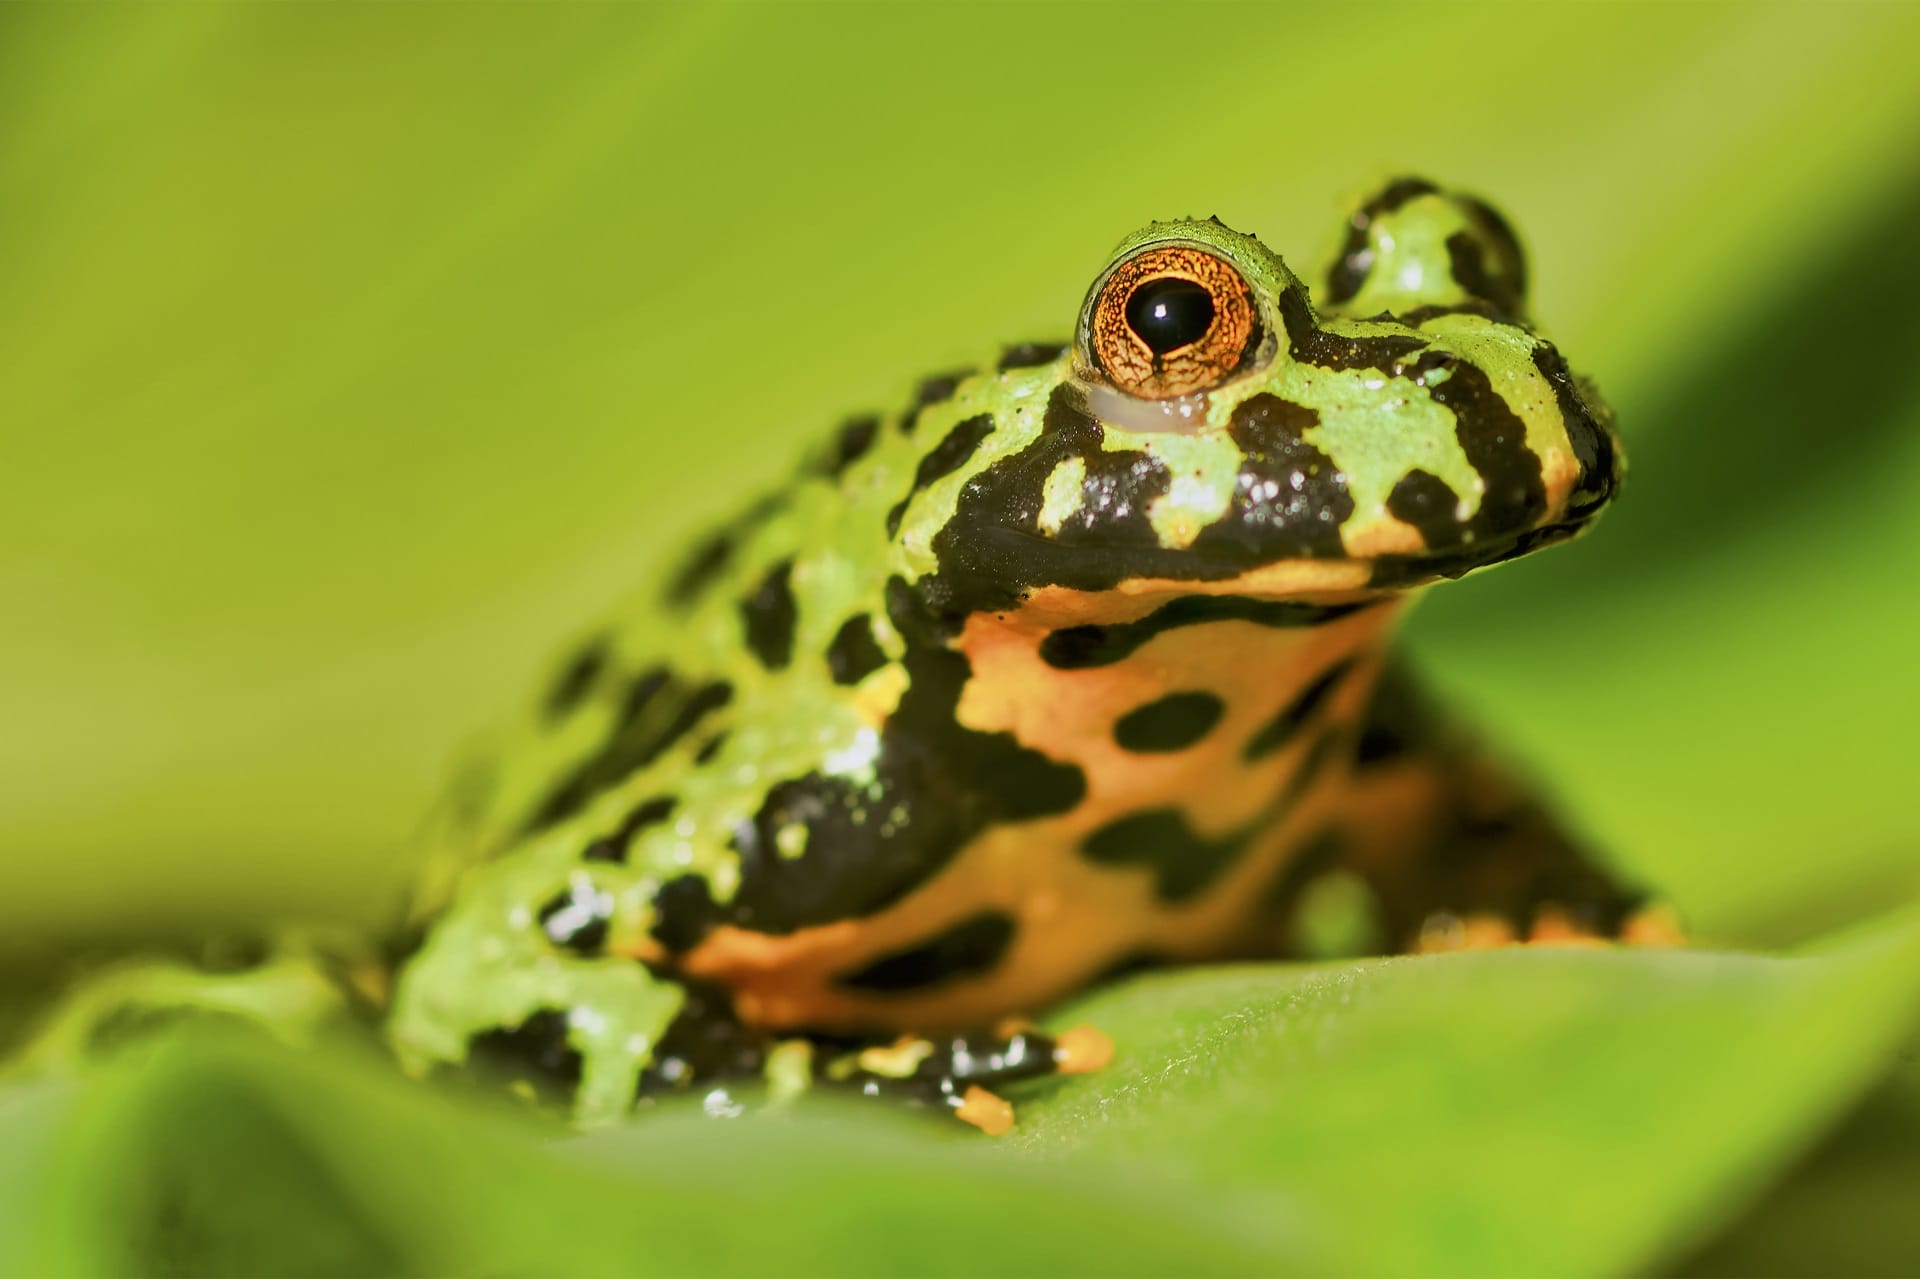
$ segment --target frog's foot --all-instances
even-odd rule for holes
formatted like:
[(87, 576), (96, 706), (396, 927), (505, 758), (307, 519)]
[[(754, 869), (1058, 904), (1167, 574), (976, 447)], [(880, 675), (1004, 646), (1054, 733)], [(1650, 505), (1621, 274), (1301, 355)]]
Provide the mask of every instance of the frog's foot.
[(1684, 944), (1685, 936), (1676, 912), (1664, 903), (1645, 905), (1628, 912), (1611, 931), (1597, 924), (1593, 912), (1574, 910), (1551, 902), (1534, 907), (1523, 928), (1506, 916), (1495, 912), (1455, 913), (1438, 911), (1423, 922), (1412, 950), (1421, 954), (1490, 949), (1516, 945), (1557, 946), (1601, 946), (1615, 943), (1643, 947), (1671, 947)]
[(1686, 945), (1688, 940), (1685, 928), (1678, 911), (1667, 903), (1658, 901), (1640, 907), (1630, 914), (1621, 928), (1619, 940), (1627, 945), (1654, 948), (1672, 948)]
[(905, 1035), (886, 1043), (779, 1038), (743, 1025), (733, 1014), (725, 992), (696, 983), (686, 987), (686, 1005), (660, 1043), (641, 1079), (641, 1104), (663, 1096), (698, 1094), (709, 1114), (731, 1116), (747, 1109), (734, 1099), (731, 1084), (758, 1082), (768, 1103), (779, 1106), (818, 1085), (913, 1106), (939, 1108), (994, 1136), (1013, 1127), (1014, 1109), (995, 1089), (1049, 1075), (1090, 1073), (1109, 1063), (1114, 1049), (1106, 1034), (1084, 1024), (1052, 1037), (1025, 1021), (1007, 1020), (989, 1031), (945, 1037)]
[(1109, 1064), (1114, 1046), (1104, 1032), (1084, 1024), (1052, 1037), (1025, 1022), (1012, 1021), (986, 1032), (937, 1039), (909, 1035), (883, 1046), (870, 1046), (832, 1059), (823, 1073), (830, 1084), (855, 1089), (867, 1096), (895, 1098), (911, 1104), (943, 1108), (989, 1135), (1002, 1135), (1014, 1126), (1014, 1106), (993, 1090), (997, 1087), (1058, 1074), (1091, 1073)]

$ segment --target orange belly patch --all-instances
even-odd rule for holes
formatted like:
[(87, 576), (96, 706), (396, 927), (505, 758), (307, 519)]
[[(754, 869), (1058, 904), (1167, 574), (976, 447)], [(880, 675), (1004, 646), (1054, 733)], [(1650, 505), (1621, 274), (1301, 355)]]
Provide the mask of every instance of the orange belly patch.
[[(1120, 660), (1083, 669), (1056, 669), (1041, 658), (1040, 642), (1050, 631), (1092, 615), (1106, 622), (1145, 616), (1157, 605), (1151, 595), (1120, 601), (1052, 589), (1017, 611), (971, 617), (957, 642), (973, 667), (957, 713), (967, 728), (1014, 734), (1025, 745), (1082, 768), (1088, 788), (1082, 804), (1058, 816), (984, 830), (923, 886), (874, 915), (771, 935), (723, 925), (678, 959), (679, 972), (729, 987), (742, 1020), (774, 1030), (933, 1031), (980, 1026), (1002, 1016), (1038, 1010), (1141, 951), (1186, 961), (1242, 953), (1256, 945), (1263, 897), (1296, 849), (1332, 817), (1336, 774), (1309, 785), (1280, 811), (1275, 808), (1327, 727), (1353, 724), (1365, 704), (1396, 607), (1387, 602), (1310, 627), (1268, 626), (1241, 620), (1213, 621), (1162, 631)], [(1089, 836), (1129, 814), (1176, 810), (1203, 840), (1251, 831), (1244, 848), (1203, 890), (1168, 901), (1148, 866), (1097, 864), (1081, 851)], [(877, 991), (840, 984), (844, 975), (925, 942), (984, 912), (999, 912), (1014, 924), (1007, 948), (990, 969), (915, 989)], [(1116, 743), (1113, 724), (1128, 711), (1173, 692), (1211, 692), (1226, 708), (1204, 738), (1178, 751), (1140, 753)], [(1243, 758), (1247, 743), (1325, 672), (1348, 657), (1357, 659), (1317, 713), (1318, 727), (1253, 760)]]

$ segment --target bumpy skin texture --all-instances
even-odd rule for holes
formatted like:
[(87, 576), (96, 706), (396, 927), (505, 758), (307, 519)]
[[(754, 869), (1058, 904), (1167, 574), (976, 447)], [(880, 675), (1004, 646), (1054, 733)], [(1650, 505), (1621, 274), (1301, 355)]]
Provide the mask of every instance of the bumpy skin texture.
[(1128, 962), (1285, 953), (1299, 896), (1320, 873), (1344, 868), (1373, 885), (1393, 944), (1408, 944), (1433, 911), (1496, 912), (1520, 930), (1545, 902), (1585, 914), (1594, 931), (1615, 929), (1632, 900), (1591, 870), (1497, 774), (1447, 738), (1397, 684), (1376, 699), (1392, 619), (1419, 588), (1572, 536), (1606, 504), (1621, 458), (1605, 410), (1525, 318), (1523, 258), (1503, 219), (1479, 202), (1406, 178), (1357, 208), (1320, 306), (1275, 254), (1213, 221), (1156, 224), (1123, 243), (1100, 280), (1155, 245), (1192, 245), (1228, 263), (1246, 284), (1258, 321), (1244, 356), (1174, 418), (1135, 406), (1104, 377), (1084, 317), (1076, 345), (1010, 348), (996, 365), (927, 379), (906, 412), (848, 422), (794, 481), (700, 541), (561, 663), (520, 740), (455, 795), (417, 916), (425, 939), (400, 972), (389, 1029), (404, 1061), (421, 1070), (501, 1049), (573, 1077), (583, 1118), (623, 1112), (643, 1084), (662, 1087), (753, 1055), (756, 1033), (963, 1030), (1036, 1009)]

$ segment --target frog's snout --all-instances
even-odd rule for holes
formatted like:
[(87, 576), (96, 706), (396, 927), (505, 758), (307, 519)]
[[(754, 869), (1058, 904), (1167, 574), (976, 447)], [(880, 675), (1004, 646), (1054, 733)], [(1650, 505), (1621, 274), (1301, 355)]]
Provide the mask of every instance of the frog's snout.
[(1580, 468), (1561, 505), (1560, 522), (1578, 527), (1586, 524), (1613, 498), (1625, 477), (1626, 459), (1618, 440), (1608, 428), (1587, 413), (1567, 416), (1568, 443)]

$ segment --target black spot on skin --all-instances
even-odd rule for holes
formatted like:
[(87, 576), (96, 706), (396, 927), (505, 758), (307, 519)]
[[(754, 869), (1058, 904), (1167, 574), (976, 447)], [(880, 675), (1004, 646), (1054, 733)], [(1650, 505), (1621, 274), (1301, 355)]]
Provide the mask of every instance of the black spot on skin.
[(1459, 497), (1442, 479), (1422, 469), (1409, 471), (1395, 486), (1386, 503), (1388, 511), (1396, 518), (1417, 528), (1429, 549), (1442, 549), (1458, 545), (1464, 535), (1464, 526), (1458, 515)]
[(917, 426), (920, 415), (927, 408), (951, 399), (964, 379), (971, 374), (972, 370), (964, 369), (935, 375), (922, 380), (915, 392), (912, 404), (900, 422), (900, 432), (910, 435)]
[(599, 953), (606, 939), (613, 902), (611, 895), (598, 889), (585, 876), (578, 876), (564, 889), (543, 905), (538, 916), (543, 932), (556, 947), (582, 955), (594, 955)]
[(1466, 525), (1476, 541), (1517, 533), (1532, 526), (1545, 514), (1546, 504), (1540, 458), (1527, 447), (1525, 425), (1493, 387), (1485, 371), (1467, 362), (1453, 359), (1449, 364), (1450, 376), (1427, 387), (1429, 396), (1455, 415), (1457, 437), (1468, 460), (1486, 483), (1479, 507)]
[(781, 492), (760, 497), (725, 525), (709, 534), (696, 544), (677, 570), (670, 576), (664, 595), (665, 602), (672, 608), (681, 609), (693, 604), (722, 576), (733, 562), (741, 539), (768, 519), (784, 505), (786, 498)]
[(1478, 507), (1467, 520), (1451, 520), (1444, 485), (1420, 470), (1409, 472), (1389, 496), (1389, 509), (1421, 530), (1430, 552), (1423, 556), (1381, 555), (1375, 563), (1370, 583), (1380, 587), (1433, 576), (1457, 577), (1477, 567), (1509, 559), (1572, 535), (1579, 528), (1576, 520), (1537, 528), (1547, 508), (1540, 458), (1527, 446), (1525, 424), (1493, 387), (1484, 370), (1443, 352), (1428, 352), (1412, 366), (1417, 377), (1445, 368), (1449, 376), (1425, 382), (1431, 398), (1454, 414), (1456, 436), (1467, 459), (1485, 483)]
[(1465, 232), (1456, 232), (1445, 240), (1452, 278), (1470, 295), (1491, 301), (1502, 314), (1512, 314), (1517, 302), (1506, 283), (1497, 279), (1487, 263), (1485, 247), (1480, 240)]
[(1458, 314), (1471, 314), (1494, 320), (1501, 320), (1503, 315), (1491, 304), (1481, 299), (1470, 299), (1464, 302), (1448, 305), (1429, 304), (1396, 313), (1385, 313), (1375, 318), (1382, 321), (1393, 321), (1409, 327), (1416, 327), (1433, 319)]
[(894, 536), (913, 497), (933, 483), (964, 465), (995, 427), (991, 415), (981, 414), (957, 423), (937, 445), (920, 459), (911, 488), (906, 495), (890, 511), (887, 517), (888, 537)]
[(1497, 209), (1481, 200), (1467, 197), (1461, 203), (1474, 227), (1477, 242), (1481, 246), (1480, 263), (1485, 279), (1482, 287), (1469, 287), (1468, 291), (1485, 300), (1498, 310), (1503, 318), (1518, 318), (1524, 314), (1528, 285), (1526, 258), (1513, 227)]
[(789, 558), (773, 566), (748, 598), (741, 603), (741, 610), (747, 647), (768, 670), (784, 669), (791, 661), (797, 614), (797, 607), (791, 584), (794, 561)]
[(694, 757), (694, 763), (703, 765), (711, 762), (723, 747), (729, 735), (724, 729), (712, 737), (702, 745)]
[(697, 544), (668, 582), (665, 598), (669, 605), (684, 608), (700, 596), (711, 583), (721, 575), (731, 560), (735, 550), (735, 538), (732, 530), (721, 530), (710, 534)]
[(1277, 308), (1288, 337), (1290, 352), (1297, 362), (1333, 370), (1374, 369), (1391, 376), (1402, 375), (1410, 358), (1427, 347), (1427, 339), (1417, 334), (1393, 334), (1358, 337), (1338, 335), (1322, 330), (1315, 321), (1303, 288), (1289, 287), (1277, 299)]
[(1290, 806), (1303, 795), (1326, 769), (1338, 759), (1346, 748), (1348, 738), (1339, 731), (1331, 730), (1324, 733), (1311, 744), (1302, 760), (1288, 780), (1281, 802), (1281, 808)]
[(1250, 763), (1278, 750), (1294, 738), (1305, 724), (1320, 708), (1352, 668), (1352, 660), (1343, 660), (1333, 665), (1313, 680), (1266, 725), (1249, 740), (1243, 751), (1243, 758)]
[(842, 425), (819, 464), (820, 473), (830, 478), (838, 478), (857, 461), (868, 453), (876, 440), (880, 425), (879, 417), (868, 415), (852, 419)]
[(1535, 348), (1532, 357), (1536, 368), (1552, 387), (1568, 436), (1570, 447), (1583, 470), (1569, 495), (1561, 520), (1584, 519), (1609, 501), (1621, 478), (1622, 462), (1610, 432), (1596, 419), (1563, 357), (1552, 345), (1543, 343)]
[(1067, 344), (1063, 343), (1022, 343), (1006, 347), (997, 365), (998, 371), (1005, 372), (1050, 364), (1064, 352)]
[(1134, 753), (1167, 753), (1185, 750), (1199, 742), (1218, 724), (1226, 709), (1223, 700), (1209, 691), (1188, 691), (1169, 694), (1123, 715), (1114, 726), (1114, 739), (1121, 748)]
[(1016, 935), (1014, 918), (1001, 911), (983, 911), (951, 927), (926, 942), (885, 955), (858, 970), (835, 978), (835, 984), (844, 988), (874, 992), (923, 991), (986, 974), (1000, 963)]
[(1320, 422), (1318, 412), (1266, 392), (1249, 397), (1234, 409), (1227, 431), (1245, 456), (1236, 479), (1236, 496), (1225, 517), (1203, 529), (1192, 545), (1195, 553), (1256, 563), (1291, 557), (1337, 558), (1344, 553), (1339, 527), (1355, 509), (1345, 477), (1325, 454), (1302, 439), (1302, 433)]
[(671, 816), (677, 805), (677, 800), (671, 796), (656, 796), (642, 803), (630, 812), (616, 831), (589, 844), (582, 854), (582, 860), (625, 864), (629, 847), (634, 836), (642, 830), (665, 821)]
[[(973, 838), (991, 825), (1031, 820), (1069, 811), (1083, 799), (1087, 783), (1080, 769), (1028, 748), (1010, 734), (972, 731), (958, 722), (955, 708), (971, 672), (966, 656), (949, 648), (940, 629), (912, 588), (898, 577), (888, 583), (889, 617), (905, 642), (906, 692), (883, 728), (871, 779), (809, 773), (775, 784), (754, 816), (735, 831), (733, 846), (740, 856), (741, 885), (724, 910), (727, 923), (778, 935), (813, 925), (870, 914), (903, 898), (947, 864)], [(796, 823), (808, 831), (802, 855), (785, 857), (778, 847), (779, 832)]]
[(583, 1075), (583, 1057), (568, 1041), (567, 1014), (554, 1008), (535, 1012), (517, 1026), (475, 1033), (468, 1041), (467, 1071), (483, 1083), (529, 1085), (542, 1105), (569, 1106)]
[(208, 937), (191, 949), (193, 967), (209, 974), (235, 975), (259, 968), (271, 962), (275, 956), (275, 946), (268, 938), (256, 936), (231, 936), (222, 934)]
[(1368, 768), (1396, 760), (1406, 755), (1413, 745), (1410, 740), (1394, 732), (1391, 726), (1385, 723), (1369, 720), (1363, 730), (1357, 747), (1356, 762), (1359, 767)]
[(1356, 754), (1356, 763), (1363, 768), (1377, 766), (1401, 759), (1417, 751), (1430, 750), (1438, 735), (1438, 716), (1409, 673), (1399, 665), (1390, 661), (1376, 684), (1363, 719)]
[(1176, 961), (1170, 959), (1166, 954), (1147, 948), (1126, 952), (1101, 971), (1091, 985), (1101, 985), (1118, 981), (1133, 975), (1165, 967)]
[(1329, 275), (1326, 292), (1328, 302), (1336, 305), (1349, 300), (1359, 292), (1374, 263), (1374, 256), (1369, 243), (1369, 231), (1374, 221), (1421, 196), (1437, 193), (1438, 187), (1425, 179), (1402, 177), (1393, 180), (1352, 214), (1345, 241)]
[(675, 716), (658, 736), (656, 742), (650, 744), (643, 763), (649, 762), (677, 742), (711, 712), (725, 706), (731, 700), (733, 692), (731, 685), (724, 681), (713, 681), (699, 687), (685, 701)]
[(580, 706), (606, 669), (610, 659), (610, 646), (606, 637), (600, 636), (583, 645), (562, 667), (549, 689), (544, 700), (543, 713), (548, 722), (554, 722), (564, 718)]
[(670, 681), (670, 675), (664, 666), (655, 665), (634, 677), (628, 685), (621, 714), (623, 725), (630, 725), (638, 720)]
[(666, 881), (654, 897), (656, 920), (650, 931), (651, 936), (670, 952), (679, 953), (695, 947), (712, 928), (723, 920), (725, 914), (712, 899), (709, 883), (702, 876), (690, 873)]
[[(392, 930), (375, 944), (376, 956), (386, 972), (393, 973), (412, 959), (424, 945), (431, 930), (431, 920), (409, 921)], [(386, 1013), (386, 1008), (369, 1008), (375, 1022), (384, 1022)], [(361, 997), (350, 991), (348, 996), (357, 1003)]]
[(1206, 889), (1242, 854), (1260, 826), (1256, 824), (1213, 841), (1196, 834), (1183, 812), (1173, 808), (1147, 810), (1120, 818), (1089, 835), (1081, 847), (1085, 858), (1102, 866), (1147, 866), (1155, 876), (1157, 897), (1172, 904), (1189, 900)]
[(722, 680), (690, 688), (657, 668), (636, 680), (630, 692), (627, 710), (598, 750), (584, 759), (556, 785), (524, 825), (522, 834), (544, 829), (578, 812), (596, 795), (654, 761), (715, 710), (722, 708), (732, 699), (732, 687)]
[(1275, 628), (1312, 627), (1345, 617), (1367, 606), (1367, 601), (1328, 605), (1227, 595), (1195, 595), (1179, 597), (1137, 621), (1104, 625), (1086, 625), (1056, 630), (1044, 638), (1038, 650), (1043, 661), (1057, 669), (1086, 669), (1110, 665), (1122, 661), (1159, 634), (1182, 627), (1225, 621), (1244, 621)]
[(681, 1009), (654, 1047), (649, 1063), (642, 1072), (637, 1095), (643, 1098), (685, 1090), (693, 1085), (719, 1079), (760, 1077), (771, 1040), (767, 1033), (746, 1028), (734, 1013), (728, 991), (716, 984), (675, 976), (685, 994)]
[(1155, 876), (1157, 897), (1175, 905), (1205, 892), (1242, 856), (1256, 837), (1296, 803), (1330, 765), (1341, 757), (1347, 739), (1338, 732), (1326, 732), (1313, 743), (1271, 805), (1241, 829), (1211, 840), (1196, 833), (1181, 810), (1170, 807), (1141, 811), (1118, 819), (1090, 835), (1082, 844), (1082, 855), (1098, 865), (1149, 867)]
[(855, 685), (885, 664), (888, 659), (874, 637), (870, 617), (863, 613), (849, 618), (838, 630), (828, 647), (826, 655), (829, 671), (834, 683), (845, 686)]

